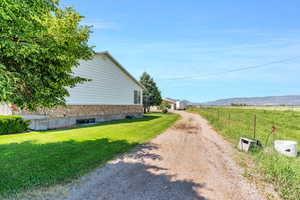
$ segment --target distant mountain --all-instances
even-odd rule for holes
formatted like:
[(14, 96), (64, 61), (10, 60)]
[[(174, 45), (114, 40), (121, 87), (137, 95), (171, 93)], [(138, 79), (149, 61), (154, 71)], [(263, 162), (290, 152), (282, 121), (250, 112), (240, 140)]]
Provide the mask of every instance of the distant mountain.
[(202, 103), (198, 104), (200, 105), (213, 106), (228, 106), (232, 104), (244, 104), (254, 106), (265, 106), (269, 105), (272, 106), (287, 105), (291, 106), (296, 105), (300, 106), (300, 95), (289, 95), (287, 96), (275, 96), (259, 97), (241, 98), (237, 98), (221, 99), (219, 100)]

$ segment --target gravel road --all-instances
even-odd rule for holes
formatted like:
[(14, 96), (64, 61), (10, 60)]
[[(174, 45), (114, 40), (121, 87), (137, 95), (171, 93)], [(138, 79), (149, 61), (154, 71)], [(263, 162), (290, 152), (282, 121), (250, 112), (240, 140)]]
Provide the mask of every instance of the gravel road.
[[(41, 192), (38, 199), (98, 200), (264, 200), (255, 186), (242, 176), (244, 170), (238, 166), (233, 158), (236, 153), (234, 149), (215, 132), (201, 116), (182, 111), (178, 113), (183, 117), (174, 126), (148, 143), (137, 148), (130, 153), (110, 162), (103, 167), (97, 169), (73, 183), (66, 186), (57, 186), (49, 190)], [(36, 194), (31, 197), (37, 197)]]

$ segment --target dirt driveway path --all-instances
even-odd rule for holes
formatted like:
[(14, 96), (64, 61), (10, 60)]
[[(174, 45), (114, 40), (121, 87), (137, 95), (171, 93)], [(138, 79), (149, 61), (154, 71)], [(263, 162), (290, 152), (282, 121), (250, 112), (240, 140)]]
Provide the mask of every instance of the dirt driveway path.
[(72, 184), (68, 186), (60, 186), (56, 188), (54, 193), (49, 193), (48, 199), (91, 200), (182, 200), (264, 200), (255, 187), (242, 176), (243, 171), (232, 158), (236, 151), (214, 131), (210, 128), (206, 121), (198, 115), (185, 112), (178, 112), (183, 117), (176, 125), (154, 139), (149, 143), (139, 147), (129, 154), (110, 162), (104, 167), (96, 170)]

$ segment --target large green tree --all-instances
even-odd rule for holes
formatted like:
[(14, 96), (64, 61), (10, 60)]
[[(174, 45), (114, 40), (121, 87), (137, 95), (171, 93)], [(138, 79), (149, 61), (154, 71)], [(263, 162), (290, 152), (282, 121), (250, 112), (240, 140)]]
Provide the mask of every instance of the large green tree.
[(93, 50), (87, 43), (90, 32), (90, 27), (80, 25), (82, 16), (69, 7), (65, 8), (60, 8), (58, 0), (0, 0), (0, 102), (5, 102), (15, 104), (21, 108), (35, 110), (40, 107), (50, 108), (59, 105), (65, 105), (65, 97), (69, 95), (67, 88), (73, 87), (77, 84), (88, 80), (73, 75), (72, 68), (79, 65), (79, 59), (91, 59), (93, 55)]
[(157, 106), (161, 104), (162, 100), (160, 91), (153, 79), (148, 73), (144, 72), (140, 78), (140, 82), (145, 88), (145, 90), (143, 92), (143, 100), (144, 112), (148, 111), (149, 113), (151, 105), (152, 106)]

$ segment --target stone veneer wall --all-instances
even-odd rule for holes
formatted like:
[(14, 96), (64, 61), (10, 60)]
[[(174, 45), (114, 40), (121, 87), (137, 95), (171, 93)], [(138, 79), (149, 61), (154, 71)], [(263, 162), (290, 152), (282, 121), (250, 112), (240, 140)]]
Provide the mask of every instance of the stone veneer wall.
[(124, 119), (128, 116), (135, 117), (143, 117), (143, 107), (140, 105), (86, 105), (70, 105), (65, 107), (61, 106), (48, 110), (42, 110), (35, 112), (29, 112), (25, 110), (21, 110), (14, 106), (12, 108), (13, 114), (22, 115), (27, 115), (27, 119), (31, 120), (30, 128), (34, 130), (47, 130), (52, 129), (73, 127), (73, 126), (77, 125), (77, 120), (82, 119), (87, 119), (94, 118), (96, 123), (107, 121)]
[(93, 116), (106, 115), (130, 114), (142, 114), (143, 112), (143, 107), (140, 105), (69, 105), (65, 107), (63, 106), (59, 106), (53, 109), (43, 110), (39, 110), (36, 112), (31, 112), (24, 110), (20, 110), (16, 108), (13, 108), (13, 114), (22, 115), (45, 115), (52, 118), (67, 117)]

